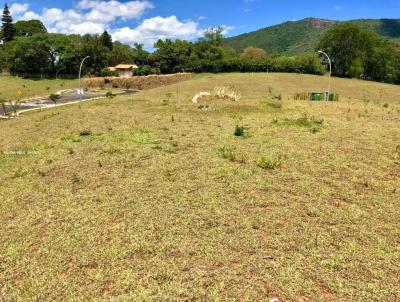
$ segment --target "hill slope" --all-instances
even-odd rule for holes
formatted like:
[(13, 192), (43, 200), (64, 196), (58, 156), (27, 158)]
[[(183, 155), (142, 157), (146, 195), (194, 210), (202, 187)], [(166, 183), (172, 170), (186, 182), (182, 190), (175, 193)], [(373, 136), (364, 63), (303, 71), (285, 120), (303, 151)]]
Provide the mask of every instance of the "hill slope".
[[(264, 28), (259, 30), (234, 37), (226, 39), (225, 46), (233, 48), (240, 51), (249, 46), (253, 46), (265, 49), (268, 52), (277, 52), (281, 54), (292, 55), (314, 50), (314, 49), (320, 38), (329, 28), (339, 21), (310, 18), (297, 21), (292, 21), (269, 27)], [(377, 33), (380, 35), (389, 39), (396, 39), (400, 38), (400, 19), (381, 19), (377, 20), (369, 19), (356, 20), (347, 21), (358, 24), (362, 27)]]

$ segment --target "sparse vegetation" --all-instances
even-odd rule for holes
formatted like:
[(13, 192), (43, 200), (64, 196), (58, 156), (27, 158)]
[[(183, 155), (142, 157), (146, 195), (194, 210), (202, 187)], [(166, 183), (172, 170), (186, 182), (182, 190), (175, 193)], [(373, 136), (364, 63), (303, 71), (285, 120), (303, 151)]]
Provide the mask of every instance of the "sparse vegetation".
[(276, 155), (268, 156), (263, 155), (260, 157), (257, 163), (260, 168), (267, 170), (272, 170), (278, 168), (282, 166), (284, 162), (284, 156), (280, 154)]
[[(398, 258), (399, 176), (400, 143), (398, 133), (400, 86), (333, 78), (331, 87), (342, 96), (339, 103), (292, 101), (294, 93), (326, 86), (327, 78), (300, 74), (259, 74), (233, 73), (197, 75), (179, 84), (179, 101), (172, 99), (169, 106), (160, 106), (167, 93), (176, 93), (176, 85), (164, 86), (114, 98), (112, 102), (97, 100), (85, 102), (80, 110), (78, 105), (61, 106), (27, 114), (17, 119), (0, 121), (0, 301), (155, 301), (268, 301), (275, 297), (282, 301), (398, 301), (398, 277), (400, 270), (396, 264)], [(219, 86), (231, 86), (242, 95), (240, 102), (219, 102), (192, 104), (191, 97), (200, 91), (212, 91), (217, 82)], [(279, 109), (271, 108), (263, 101), (281, 93), (283, 106)], [(245, 140), (233, 135), (236, 125), (249, 127), (251, 134)], [(201, 111), (198, 105), (210, 104), (212, 110)], [(314, 135), (313, 128), (322, 130)], [(267, 96), (270, 85), (272, 94)]]

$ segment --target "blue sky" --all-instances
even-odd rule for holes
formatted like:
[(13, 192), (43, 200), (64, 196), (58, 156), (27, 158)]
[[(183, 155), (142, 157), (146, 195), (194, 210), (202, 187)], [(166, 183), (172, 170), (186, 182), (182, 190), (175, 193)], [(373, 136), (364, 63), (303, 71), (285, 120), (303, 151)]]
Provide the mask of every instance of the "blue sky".
[[(126, 43), (140, 42), (151, 48), (153, 41), (159, 38), (172, 38), (195, 39), (200, 36), (205, 28), (217, 25), (225, 25), (227, 36), (235, 35), (286, 21), (297, 20), (307, 17), (314, 17), (341, 20), (364, 18), (400, 18), (400, 0), (336, 0), (330, 1), (324, 0), (304, 1), (282, 0), (278, 1), (266, 0), (132, 0), (77, 0), (73, 1), (47, 0), (8, 0), (8, 4), (12, 7), (12, 12), (15, 19), (41, 19), (51, 32), (74, 33), (98, 33), (105, 29), (111, 32), (114, 38)], [(5, 0), (0, 0), (0, 4), (4, 5)]]

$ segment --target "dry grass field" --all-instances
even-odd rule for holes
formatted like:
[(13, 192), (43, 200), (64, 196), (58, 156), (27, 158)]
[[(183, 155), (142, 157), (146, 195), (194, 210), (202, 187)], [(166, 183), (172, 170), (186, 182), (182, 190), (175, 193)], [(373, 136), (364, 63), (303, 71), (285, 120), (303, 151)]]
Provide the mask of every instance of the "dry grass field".
[[(340, 103), (293, 101), (293, 94), (314, 90), (321, 91), (327, 84), (327, 77), (289, 74), (221, 74), (217, 75), (195, 75), (191, 80), (126, 96), (51, 109), (0, 123), (0, 301), (268, 301), (274, 297), (287, 301), (400, 301), (400, 257), (400, 86), (333, 78), (332, 89), (340, 95)], [(197, 92), (213, 90), (217, 86), (230, 86), (243, 96), (239, 102), (212, 101), (193, 105), (190, 100)]]

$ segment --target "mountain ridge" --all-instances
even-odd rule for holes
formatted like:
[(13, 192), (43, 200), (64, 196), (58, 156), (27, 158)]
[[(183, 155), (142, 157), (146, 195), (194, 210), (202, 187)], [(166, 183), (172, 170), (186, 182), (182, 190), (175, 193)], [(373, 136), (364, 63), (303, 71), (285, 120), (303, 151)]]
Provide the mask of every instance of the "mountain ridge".
[(314, 51), (319, 40), (327, 30), (335, 24), (342, 23), (352, 23), (360, 25), (363, 28), (372, 31), (389, 40), (400, 40), (400, 19), (360, 19), (344, 21), (331, 20), (327, 19), (310, 17), (295, 21), (289, 21), (279, 24), (263, 28), (236, 36), (228, 38), (223, 42), (225, 46), (236, 50), (240, 52), (247, 47), (252, 46), (261, 48), (265, 50), (269, 53), (275, 52), (280, 54), (291, 55), (297, 55), (306, 52)]

